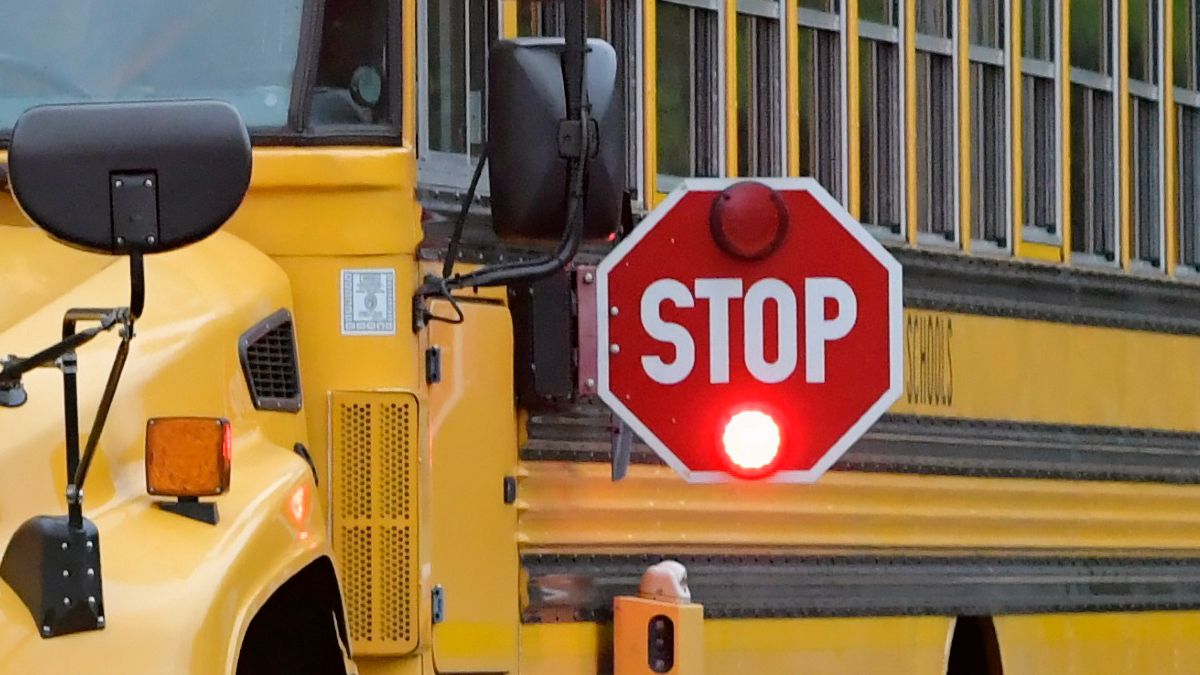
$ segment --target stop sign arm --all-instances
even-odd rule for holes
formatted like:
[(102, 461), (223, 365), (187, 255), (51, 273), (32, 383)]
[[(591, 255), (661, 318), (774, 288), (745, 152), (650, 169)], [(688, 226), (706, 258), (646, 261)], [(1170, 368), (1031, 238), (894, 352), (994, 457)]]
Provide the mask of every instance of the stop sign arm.
[[(597, 394), (667, 464), (691, 482), (719, 482), (747, 476), (745, 464), (731, 458), (725, 426), (748, 408), (769, 414), (746, 418), (769, 421), (738, 427), (741, 441), (747, 434), (777, 436), (778, 458), (754, 477), (783, 482), (814, 482), (898, 399), (902, 389), (902, 270), (897, 260), (812, 179), (755, 179), (762, 187), (741, 194), (776, 194), (771, 203), (784, 202), (786, 234), (778, 249), (761, 258), (742, 255), (720, 239), (737, 238), (737, 211), (724, 207), (719, 238), (709, 217), (736, 183), (734, 179), (688, 179), (599, 264), (596, 277)], [(743, 202), (744, 213), (764, 213)]]

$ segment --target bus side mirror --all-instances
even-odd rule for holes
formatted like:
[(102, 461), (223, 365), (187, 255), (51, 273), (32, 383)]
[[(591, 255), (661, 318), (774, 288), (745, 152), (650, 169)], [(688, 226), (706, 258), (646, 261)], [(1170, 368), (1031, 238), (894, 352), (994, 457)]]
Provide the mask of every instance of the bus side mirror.
[[(567, 117), (562, 59), (566, 42), (561, 38), (523, 38), (498, 42), (490, 52), (488, 116), (489, 124), (488, 153), (492, 220), (500, 238), (561, 240), (567, 223), (568, 161), (560, 155), (558, 133), (560, 121)], [(597, 145), (593, 150), (588, 167), (584, 236), (587, 240), (605, 238), (616, 231), (621, 221), (625, 188), (625, 111), (620, 95), (616, 54), (612, 46), (602, 40), (588, 40), (586, 84)]]
[(17, 202), (30, 219), (57, 240), (91, 252), (115, 254), (153, 254), (178, 248), (210, 236), (237, 210), (249, 185), (252, 160), (249, 136), (238, 112), (227, 103), (207, 100), (53, 105), (34, 107), (20, 117), (13, 130), (8, 161), (9, 182)]

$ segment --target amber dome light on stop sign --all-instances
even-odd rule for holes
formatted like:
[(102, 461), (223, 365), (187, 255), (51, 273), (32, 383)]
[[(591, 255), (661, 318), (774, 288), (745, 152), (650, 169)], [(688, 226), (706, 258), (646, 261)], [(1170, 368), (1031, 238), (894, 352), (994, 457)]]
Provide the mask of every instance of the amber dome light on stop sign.
[(720, 249), (733, 257), (749, 261), (762, 260), (779, 249), (787, 235), (789, 223), (788, 208), (781, 195), (775, 190), (761, 183), (750, 181), (742, 181), (734, 184), (722, 191), (715, 199), (710, 212), (710, 234)]
[(722, 439), (725, 453), (732, 463), (738, 468), (749, 471), (761, 470), (771, 464), (777, 458), (780, 448), (781, 438), (779, 426), (771, 416), (758, 410), (746, 410), (733, 415), (725, 427)]

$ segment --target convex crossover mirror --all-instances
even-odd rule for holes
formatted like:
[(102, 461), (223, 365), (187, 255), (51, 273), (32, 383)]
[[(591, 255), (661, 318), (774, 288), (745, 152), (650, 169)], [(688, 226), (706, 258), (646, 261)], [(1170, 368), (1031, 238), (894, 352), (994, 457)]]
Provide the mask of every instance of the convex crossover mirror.
[[(489, 65), (490, 85), (488, 109), (489, 128), (488, 149), (492, 217), (497, 233), (504, 238), (531, 239), (560, 239), (567, 223), (568, 160), (560, 154), (559, 123), (567, 117), (563, 65), (565, 42), (562, 38), (522, 38), (498, 42), (492, 50)], [(617, 56), (612, 46), (602, 40), (589, 40), (586, 61), (586, 86), (597, 147), (591, 148), (583, 236), (589, 239), (604, 238), (614, 232), (620, 222), (624, 197), (625, 155), (624, 107), (620, 95)]]
[(8, 161), (9, 179), (14, 196), (27, 217), (55, 238), (80, 249), (107, 254), (156, 254), (199, 241), (215, 232), (238, 209), (249, 185), (252, 161), (250, 139), (239, 113), (228, 103), (206, 100), (54, 105), (31, 108), (20, 117), (13, 130)]

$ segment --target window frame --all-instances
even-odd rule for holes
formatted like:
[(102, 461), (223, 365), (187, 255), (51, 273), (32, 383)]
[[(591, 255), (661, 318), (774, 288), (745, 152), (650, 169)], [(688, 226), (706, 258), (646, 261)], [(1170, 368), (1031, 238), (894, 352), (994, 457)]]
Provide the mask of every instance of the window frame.
[[(787, 66), (788, 48), (786, 16), (786, 3), (794, 0), (736, 0), (737, 15), (734, 20), (743, 15), (756, 19), (773, 20), (777, 30), (776, 65), (778, 76), (773, 83), (774, 89), (771, 103), (773, 108), (777, 126), (774, 143), (778, 159), (776, 174), (781, 175), (787, 172), (788, 156), (787, 117), (788, 89)], [(732, 158), (740, 174), (739, 158)], [(736, 117), (740, 110), (732, 111)], [(738, 67), (739, 78), (743, 75)], [(739, 97), (738, 105), (742, 106), (742, 102)], [(755, 29), (755, 38), (759, 35)], [(752, 131), (757, 130), (757, 123)]]
[[(1028, 127), (1024, 114), (1025, 98), (1024, 93), (1026, 76), (1052, 80), (1054, 87), (1054, 108), (1051, 116), (1055, 123), (1053, 138), (1055, 153), (1055, 160), (1053, 169), (1055, 230), (1051, 232), (1026, 221), (1024, 210), (1029, 206), (1024, 200), (1025, 193), (1031, 179), (1022, 169), (1022, 209), (1016, 216), (1021, 225), (1020, 242), (1047, 245), (1062, 249), (1064, 240), (1062, 235), (1064, 227), (1064, 194), (1062, 188), (1062, 178), (1064, 174), (1064, 151), (1065, 144), (1064, 125), (1064, 83), (1061, 74), (1065, 56), (1063, 48), (1062, 0), (1045, 0), (1052, 8), (1049, 28), (1047, 33), (1052, 60), (1026, 56), (1024, 46), (1027, 35), (1025, 29), (1030, 23), (1029, 13), (1023, 5), (1022, 30), (1022, 44), (1018, 45), (1014, 57), (1019, 56), (1021, 65), (1019, 86), (1022, 90), (1022, 109), (1013, 113), (1022, 115), (1022, 165), (1026, 162), (1028, 154), (1023, 143)], [(1014, 0), (1027, 3), (1031, 0)]]
[[(913, 30), (914, 42), (913, 47), (918, 59), (922, 53), (937, 57), (948, 58), (950, 66), (949, 90), (950, 94), (950, 108), (948, 112), (951, 132), (946, 140), (949, 145), (950, 166), (946, 169), (950, 178), (949, 187), (951, 192), (948, 208), (950, 220), (948, 233), (921, 230), (920, 207), (921, 192), (928, 186), (920, 178), (922, 174), (919, 167), (911, 187), (916, 191), (918, 222), (910, 224), (915, 230), (917, 243), (925, 246), (958, 248), (962, 247), (961, 224), (962, 187), (959, 168), (962, 158), (962, 131), (961, 126), (962, 96), (959, 85), (960, 62), (959, 49), (960, 32), (959, 23), (961, 9), (959, 0), (944, 0), (949, 13), (947, 20), (948, 37), (934, 36), (921, 32), (920, 18), (915, 18)], [(920, 97), (926, 89), (917, 81), (915, 96), (916, 118), (914, 122), (914, 129), (925, 121), (920, 108)], [(920, 140), (917, 141), (916, 162), (920, 163)], [(914, 61), (914, 68), (918, 66), (919, 61)], [(902, 176), (902, 193), (905, 182)], [(919, 71), (913, 75), (919, 79)]]
[[(1127, 70), (1125, 111), (1127, 118), (1122, 122), (1129, 125), (1130, 154), (1128, 167), (1130, 174), (1123, 183), (1130, 193), (1128, 218), (1129, 246), (1125, 254), (1130, 269), (1165, 272), (1167, 268), (1166, 195), (1166, 133), (1165, 86), (1174, 86), (1173, 82), (1166, 82), (1165, 60), (1174, 56), (1165, 49), (1165, 3), (1172, 0), (1152, 0), (1154, 7), (1149, 15), (1155, 23), (1149, 37), (1155, 41), (1147, 55), (1155, 60), (1153, 72), (1157, 82), (1150, 83), (1134, 78), (1131, 65), (1126, 65)], [(1155, 159), (1157, 166), (1157, 194), (1154, 200), (1157, 213), (1157, 255), (1154, 261), (1135, 256), (1139, 222), (1135, 162), (1139, 144), (1134, 140), (1138, 133), (1136, 108), (1139, 100), (1152, 103), (1157, 110), (1156, 121), (1157, 152)], [(1126, 44), (1124, 57), (1128, 56), (1130, 46)], [(1132, 32), (1127, 30), (1129, 40), (1133, 39)]]
[[(843, 0), (836, 0), (838, 12), (834, 13), (815, 9), (801, 5), (797, 7), (797, 30), (823, 31), (835, 34), (838, 40), (839, 63), (838, 154), (838, 179), (841, 194), (837, 196), (843, 205), (849, 205), (850, 158), (849, 153), (850, 148), (849, 137), (851, 127), (849, 117), (849, 68), (848, 19)], [(798, 72), (794, 90), (789, 83), (789, 95), (797, 97), (799, 115), (803, 116), (805, 112), (801, 95), (799, 78), (804, 77)], [(806, 169), (806, 159), (808, 150), (804, 144), (807, 139), (801, 137), (799, 164), (801, 175)], [(788, 45), (786, 49), (799, 49), (800, 44)], [(802, 70), (807, 66), (800, 60), (798, 69)]]
[[(1119, 88), (1122, 52), (1119, 38), (1118, 15), (1121, 0), (1102, 0), (1108, 4), (1108, 24), (1104, 27), (1108, 50), (1108, 75), (1072, 65), (1068, 53), (1069, 79), (1068, 87), (1081, 86), (1093, 91), (1106, 92), (1111, 98), (1113, 108), (1111, 130), (1112, 145), (1109, 149), (1113, 173), (1110, 195), (1113, 220), (1111, 233), (1113, 244), (1112, 257), (1073, 250), (1073, 241), (1064, 242), (1064, 247), (1070, 250), (1071, 260), (1077, 264), (1104, 267), (1115, 267), (1120, 265), (1122, 250), (1121, 230), (1124, 222), (1121, 206), (1121, 187), (1125, 173), (1121, 164), (1121, 126), (1124, 122), (1120, 104)], [(1066, 195), (1066, 199), (1071, 199), (1071, 195)], [(1069, 122), (1074, 127), (1074, 120)]]
[[(467, 190), (478, 158), (470, 152), (470, 129), (468, 125), (467, 151), (463, 154), (430, 149), (430, 113), (427, 99), (430, 81), (429, 58), (428, 3), (440, 0), (417, 0), (417, 34), (425, 39), (418, 39), (416, 77), (417, 117), (416, 152), (420, 185), (459, 191)], [(464, 4), (464, 23), (466, 30), (461, 39), (466, 51), (464, 58), (465, 84), (467, 88), (467, 118), (470, 125), (470, 109), (469, 94), (471, 61), (470, 0), (461, 0)], [(502, 14), (496, 2), (483, 0), (483, 6), (488, 13), (484, 20), (488, 23), (487, 42), (484, 49), (486, 74), (486, 52), (500, 35)], [(490, 197), (490, 163), (485, 163), (477, 189), (477, 198)], [(482, 104), (486, 112), (487, 101), (485, 89)], [(485, 122), (482, 142), (486, 145), (486, 126)]]
[[(715, 173), (718, 178), (728, 174), (727, 139), (727, 74), (729, 65), (726, 58), (727, 42), (725, 23), (727, 19), (725, 2), (721, 0), (647, 0), (655, 4), (655, 30), (658, 30), (657, 6), (660, 2), (714, 13), (716, 37), (716, 52), (713, 56), (718, 66), (711, 76), (715, 78), (714, 125), (717, 136), (712, 140), (717, 150), (713, 159), (715, 166), (719, 168)], [(651, 196), (653, 204), (677, 188), (691, 176), (676, 176), (663, 173), (658, 162), (660, 130), (658, 123), (658, 107), (660, 102), (656, 93), (654, 109), (644, 113), (655, 117), (654, 147), (644, 150), (655, 154), (652, 192), (657, 197)], [(692, 57), (696, 52), (696, 46), (693, 39), (689, 56), (689, 64), (695, 74), (695, 62)], [(659, 55), (656, 42), (656, 61), (654, 68), (655, 88), (657, 93), (657, 72)], [(695, 120), (695, 97), (693, 92), (691, 103), (693, 111), (693, 127)], [(688, 31), (694, 30), (695, 22), (694, 15)], [(692, 138), (693, 152), (696, 139)]]
[[(1185, 85), (1181, 86), (1173, 81), (1173, 100), (1176, 130), (1175, 141), (1176, 160), (1174, 169), (1177, 181), (1174, 207), (1176, 211), (1175, 223), (1179, 261), (1174, 270), (1177, 276), (1193, 278), (1200, 274), (1200, 161), (1194, 165), (1192, 198), (1197, 217), (1189, 223), (1184, 206), (1185, 195), (1184, 184), (1188, 174), (1184, 171), (1185, 153), (1183, 127), (1185, 110), (1196, 116), (1195, 152), (1193, 157), (1200, 159), (1200, 15), (1200, 4), (1195, 0), (1188, 0), (1189, 10), (1190, 43), (1185, 47), (1191, 58), (1185, 71)], [(1191, 261), (1185, 255), (1186, 247), (1184, 240), (1190, 229), (1193, 251)], [(1173, 49), (1179, 41), (1180, 34), (1173, 30)], [(1183, 69), (1173, 67), (1175, 81)]]
[[(986, 67), (1000, 68), (1003, 74), (1004, 110), (1005, 136), (1011, 140), (1014, 116), (1013, 84), (1014, 80), (1013, 15), (1013, 2), (1018, 0), (999, 0), (1003, 29), (999, 34), (1000, 48), (977, 44), (972, 41), (971, 27), (968, 22), (967, 49), (967, 69), (976, 64)], [(1014, 232), (1014, 142), (1004, 142), (1003, 172), (1004, 176), (1003, 194), (1000, 200), (1004, 212), (999, 216), (1004, 224), (1004, 245), (982, 237), (983, 231), (972, 221), (970, 225), (972, 250), (1011, 254), (1015, 251)], [(968, 72), (968, 96), (973, 96), (974, 81)], [(972, 161), (975, 161), (976, 147), (972, 146)], [(970, 115), (972, 126), (975, 122), (973, 111)], [(973, 184), (965, 189), (972, 189), (972, 199), (974, 199)], [(965, 193), (960, 186), (960, 196)], [(963, 104), (970, 106), (972, 102), (968, 101)]]
[[(852, 48), (861, 49), (863, 42), (869, 40), (877, 43), (894, 45), (896, 52), (896, 130), (897, 140), (896, 147), (898, 192), (897, 225), (884, 225), (866, 222), (863, 206), (866, 191), (862, 189), (863, 177), (869, 167), (862, 165), (864, 144), (860, 142), (858, 156), (851, 161), (859, 162), (858, 208), (860, 223), (878, 239), (889, 241), (907, 241), (914, 224), (910, 222), (908, 203), (909, 195), (908, 156), (908, 83), (906, 63), (908, 47), (906, 37), (910, 18), (906, 3), (899, 0), (893, 0), (891, 7), (894, 25), (883, 24), (862, 18), (860, 13), (857, 18), (857, 39)], [(860, 94), (856, 92), (859, 97), (857, 108), (856, 132), (862, 134), (862, 117), (864, 110)], [(863, 74), (863, 61), (861, 55), (858, 63), (859, 71), (856, 75), (861, 91)], [(849, 133), (849, 113), (846, 117), (847, 133)], [(857, 0), (839, 0), (843, 3)], [(850, 189), (848, 182), (846, 188), (849, 195)], [(842, 15), (847, 14), (842, 6)]]

